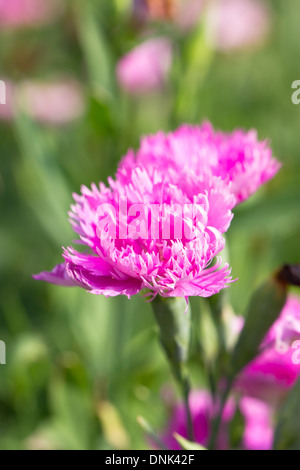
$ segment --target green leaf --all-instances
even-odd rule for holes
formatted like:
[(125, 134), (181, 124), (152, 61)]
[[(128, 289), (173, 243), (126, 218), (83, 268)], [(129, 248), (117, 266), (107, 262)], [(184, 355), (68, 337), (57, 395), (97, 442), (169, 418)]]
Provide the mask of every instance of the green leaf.
[(244, 204), (234, 209), (235, 214), (234, 221), (233, 232), (238, 234), (239, 237), (246, 236), (250, 233), (261, 233), (265, 236), (273, 236), (275, 232), (277, 237), (288, 237), (292, 230), (298, 229), (300, 222), (298, 216), (299, 212), (300, 196), (298, 186), (290, 183), (267, 197), (263, 198), (263, 193), (255, 195), (254, 201), (248, 200)]
[(230, 446), (233, 450), (239, 447), (242, 441), (244, 435), (245, 429), (245, 419), (240, 409), (238, 407), (234, 415), (234, 416), (229, 425), (229, 430)]
[(70, 204), (71, 200), (71, 191), (56, 159), (56, 147), (52, 139), (48, 139), (46, 131), (28, 117), (21, 113), (19, 113), (14, 122), (17, 141), (21, 152), (22, 162), (19, 166), (16, 175), (18, 185), (22, 196), (33, 210), (42, 225), (55, 242), (55, 244), (60, 243), (62, 239), (69, 239), (72, 233), (70, 226), (66, 216), (66, 211)]
[(94, 420), (94, 412), (89, 393), (84, 393), (73, 386), (68, 384), (61, 377), (55, 377), (51, 384), (50, 393), (50, 403), (52, 415), (51, 423), (53, 433), (57, 438), (59, 442), (59, 448), (66, 450), (86, 450), (91, 448), (90, 434)]
[(300, 450), (300, 379), (298, 381), (289, 394), (279, 413), (277, 427), (275, 432), (274, 445), (274, 450)]
[(118, 14), (122, 15), (131, 13), (132, 8), (132, 4), (131, 0), (114, 0), (115, 6), (118, 13)]
[(233, 379), (239, 371), (258, 355), (259, 349), (261, 343), (269, 329), (278, 317), (286, 301), (287, 294), (286, 287), (284, 284), (272, 279), (266, 282), (259, 288), (254, 293), (250, 301), (244, 327), (240, 335), (232, 356), (231, 371), (231, 379)]
[(199, 444), (192, 442), (184, 438), (178, 434), (176, 433), (173, 434), (173, 435), (183, 450), (197, 451), (200, 450), (207, 450), (207, 449)]
[(107, 39), (100, 24), (98, 24), (96, 14), (92, 5), (88, 2), (77, 1), (76, 5), (77, 21), (79, 37), (84, 54), (88, 71), (91, 84), (95, 95), (103, 101), (106, 101), (111, 99), (113, 95), (114, 81), (114, 75), (112, 69), (111, 57)]
[(138, 416), (137, 418), (137, 422), (146, 435), (148, 435), (151, 440), (162, 450), (166, 450), (166, 448), (162, 441), (156, 435), (150, 424), (148, 423), (146, 419), (141, 416)]
[(205, 39), (205, 32), (203, 24), (201, 22), (193, 33), (188, 39), (184, 49), (185, 49), (180, 56), (185, 55), (186, 60), (185, 63), (178, 64), (178, 74), (177, 78), (179, 85), (176, 100), (176, 110), (175, 110), (178, 120), (193, 120), (197, 114), (198, 106), (198, 100), (194, 98), (199, 95), (199, 91), (210, 68), (214, 55), (214, 50), (210, 47)]

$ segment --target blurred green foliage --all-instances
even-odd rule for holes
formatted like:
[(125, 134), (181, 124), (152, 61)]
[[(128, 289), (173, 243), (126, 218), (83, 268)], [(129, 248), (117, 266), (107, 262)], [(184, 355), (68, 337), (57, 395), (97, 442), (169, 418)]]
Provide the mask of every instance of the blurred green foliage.
[[(72, 75), (83, 83), (88, 106), (85, 116), (75, 123), (61, 127), (44, 126), (21, 115), (10, 123), (0, 122), (0, 196), (1, 217), (0, 240), (0, 338), (7, 344), (7, 366), (0, 365), (0, 449), (45, 448), (80, 449), (147, 448), (148, 444), (135, 419), (142, 414), (157, 430), (164, 424), (167, 412), (163, 396), (172, 394), (175, 387), (157, 340), (157, 334), (150, 306), (137, 296), (129, 301), (123, 297), (111, 299), (93, 296), (79, 289), (67, 289), (33, 281), (31, 275), (60, 262), (61, 245), (68, 246), (73, 238), (67, 215), (73, 192), (78, 192), (81, 185), (106, 180), (116, 169), (118, 161), (128, 147), (137, 145), (140, 135), (162, 129), (167, 130), (184, 121), (198, 123), (209, 118), (218, 129), (231, 130), (236, 127), (256, 128), (261, 138), (269, 137), (275, 154), (283, 162), (283, 168), (276, 178), (247, 202), (238, 207), (228, 235), (229, 253), (234, 278), (240, 279), (230, 287), (230, 296), (236, 313), (244, 311), (251, 293), (256, 286), (281, 264), (299, 262), (300, 211), (299, 158), (300, 108), (291, 103), (291, 83), (300, 77), (298, 56), (300, 5), (298, 0), (275, 0), (271, 2), (273, 27), (268, 41), (259, 49), (222, 55), (202, 48), (199, 30), (180, 38), (170, 25), (154, 24), (154, 31), (170, 35), (177, 43), (171, 86), (162, 94), (130, 98), (120, 91), (115, 80), (115, 64), (120, 56), (140, 41), (141, 34), (132, 23), (128, 1), (70, 0), (65, 15), (55, 23), (41, 29), (1, 32), (0, 51), (1, 75), (16, 80)], [(203, 362), (196, 348), (191, 361), (192, 371)], [(203, 379), (198, 370), (193, 377), (193, 385), (201, 383)]]

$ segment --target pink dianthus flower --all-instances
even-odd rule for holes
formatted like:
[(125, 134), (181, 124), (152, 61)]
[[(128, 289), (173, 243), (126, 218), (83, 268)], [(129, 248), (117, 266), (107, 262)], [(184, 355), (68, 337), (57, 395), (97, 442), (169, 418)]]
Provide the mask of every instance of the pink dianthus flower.
[(84, 253), (77, 251), (70, 247), (63, 252), (65, 262), (57, 267), (50, 273), (44, 272), (34, 278), (63, 285), (75, 285), (80, 286), (95, 294), (103, 294), (107, 296), (125, 295), (129, 297), (147, 288), (153, 296), (159, 295), (168, 297), (211, 296), (227, 286), (231, 278), (228, 265), (220, 267), (221, 259), (212, 265), (213, 260), (224, 248), (224, 233), (229, 227), (232, 217), (231, 209), (236, 201), (221, 178), (204, 173), (198, 176), (185, 175), (175, 184), (167, 179), (165, 174), (156, 170), (149, 172), (147, 168), (134, 164), (131, 168), (127, 167), (119, 172), (116, 180), (110, 179), (108, 188), (102, 182), (98, 188), (94, 183), (90, 189), (83, 187), (80, 195), (74, 195), (75, 203), (71, 209), (70, 215), (75, 232), (79, 235), (80, 241), (89, 251)]
[(135, 156), (131, 150), (121, 163), (120, 168), (124, 169), (127, 165), (131, 167), (134, 161), (139, 165), (146, 167), (151, 171), (156, 168), (163, 172), (170, 168), (175, 171), (167, 171), (167, 177), (172, 175), (180, 179), (183, 172), (199, 175), (206, 171), (220, 177), (228, 184), (238, 203), (248, 199), (263, 184), (272, 178), (280, 168), (279, 162), (272, 157), (272, 152), (267, 142), (258, 140), (256, 131), (250, 131), (236, 130), (231, 133), (216, 132), (210, 123), (206, 122), (200, 126), (186, 125), (181, 126), (175, 131), (166, 134), (162, 132), (142, 138), (140, 146)]

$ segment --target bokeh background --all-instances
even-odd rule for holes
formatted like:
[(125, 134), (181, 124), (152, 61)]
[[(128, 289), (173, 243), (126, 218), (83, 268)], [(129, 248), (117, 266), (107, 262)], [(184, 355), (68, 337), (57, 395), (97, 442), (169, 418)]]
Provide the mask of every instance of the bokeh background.
[[(176, 388), (158, 343), (151, 307), (141, 297), (107, 299), (89, 294), (79, 289), (68, 289), (33, 281), (32, 274), (52, 267), (61, 260), (61, 247), (69, 245), (74, 237), (67, 216), (73, 192), (79, 192), (81, 184), (104, 181), (115, 172), (119, 160), (129, 147), (137, 147), (141, 135), (162, 129), (171, 130), (183, 122), (199, 123), (208, 118), (216, 128), (230, 131), (237, 127), (257, 129), (260, 139), (268, 138), (276, 156), (283, 164), (280, 174), (247, 202), (238, 207), (227, 238), (230, 262), (237, 282), (230, 287), (230, 296), (235, 312), (243, 313), (251, 292), (265, 278), (284, 262), (298, 263), (300, 259), (300, 107), (292, 104), (292, 82), (300, 78), (299, 45), (300, 0), (256, 1), (268, 9), (268, 26), (258, 42), (228, 48), (225, 41), (213, 41), (209, 18), (201, 7), (185, 21), (180, 21), (190, 0), (185, 1), (180, 14), (168, 10), (166, 15), (154, 8), (159, 2), (148, 2), (148, 11), (128, 0), (60, 0), (22, 1), (0, 0), (0, 77), (7, 85), (7, 104), (0, 106), (0, 337), (7, 345), (7, 365), (0, 365), (0, 449), (144, 449), (150, 446), (135, 419), (142, 414), (156, 430), (163, 427), (168, 415), (168, 404), (176, 395)], [(156, 90), (128, 89), (120, 78), (119, 60), (127, 53), (146, 40), (163, 36), (172, 46), (172, 63), (163, 63), (163, 77)], [(201, 383), (200, 359), (195, 348), (191, 361), (194, 385)], [(259, 21), (251, 21), (250, 32), (259, 36)], [(243, 25), (249, 15), (242, 15), (240, 19)], [(231, 31), (236, 23), (229, 21), (227, 25)], [(133, 67), (137, 74), (138, 62)], [(197, 315), (197, 302), (193, 314)]]

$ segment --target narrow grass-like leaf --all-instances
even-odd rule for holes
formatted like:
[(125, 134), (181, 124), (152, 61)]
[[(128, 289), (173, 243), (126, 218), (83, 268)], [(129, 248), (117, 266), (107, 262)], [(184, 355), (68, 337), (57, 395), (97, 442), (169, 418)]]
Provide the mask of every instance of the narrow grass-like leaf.
[(277, 428), (275, 432), (274, 445), (274, 450), (300, 450), (300, 380), (298, 380), (297, 384), (293, 387), (279, 413)]

